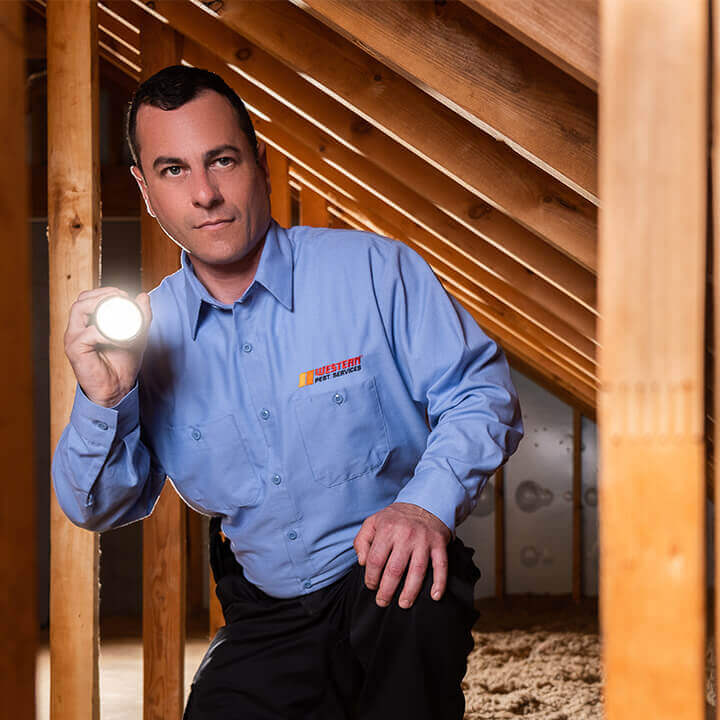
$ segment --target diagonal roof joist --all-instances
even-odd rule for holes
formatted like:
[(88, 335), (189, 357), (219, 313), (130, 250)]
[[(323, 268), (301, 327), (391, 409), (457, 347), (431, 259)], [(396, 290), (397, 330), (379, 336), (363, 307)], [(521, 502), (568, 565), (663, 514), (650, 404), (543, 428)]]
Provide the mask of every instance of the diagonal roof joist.
[(578, 339), (588, 353), (594, 352), (591, 340), (595, 335), (595, 316), (581, 305), (571, 302), (551, 285), (528, 272), (520, 265), (483, 240), (472, 235), (464, 228), (408, 188), (394, 180), (366, 160), (336, 143), (294, 112), (288, 110), (264, 92), (233, 72), (205, 48), (186, 38), (183, 55), (191, 64), (206, 67), (220, 75), (243, 96), (248, 99), (248, 104), (289, 134), (323, 163), (331, 164), (338, 174), (352, 176), (353, 182), (363, 184), (370, 193), (380, 196), (420, 224), (443, 246), (462, 253), (475, 263), (475, 272), (481, 272), (483, 265), (487, 273), (494, 274), (517, 291), (563, 320), (575, 333), (590, 340)]
[[(389, 173), (405, 184), (412, 178), (412, 186), (453, 217), (519, 259), (572, 297), (592, 308), (596, 302), (595, 282), (592, 273), (543, 240), (547, 216), (537, 213), (538, 226), (529, 230), (445, 175), (345, 107), (299, 77), (297, 73), (191, 3), (175, 2), (171, 4), (159, 3), (173, 26), (188, 37), (212, 50), (214, 54), (232, 64), (249, 79), (272, 93), (278, 99), (359, 152), (371, 157)], [(532, 198), (542, 198), (543, 212), (552, 202), (554, 181), (517, 157), (512, 157), (513, 166), (488, 168), (488, 195), (495, 205), (504, 205), (511, 215), (517, 210), (521, 215), (536, 202)], [(118, 12), (142, 12), (136, 5), (110, 0), (107, 4)], [(595, 208), (591, 208), (584, 230), (594, 235), (596, 219)], [(559, 203), (573, 200), (558, 198)]]
[(521, 0), (460, 0), (465, 4), (521, 42), (594, 91), (598, 90), (599, 62), (598, 0)]
[[(249, 2), (236, 6), (226, 0), (226, 7), (240, 9), (242, 16), (224, 13), (221, 20), (232, 18), (238, 30), (328, 94), (341, 102), (494, 207), (509, 215), (589, 270), (594, 271), (596, 264), (597, 209), (593, 204), (523, 159), (505, 145), (494, 140), (387, 68), (366, 55), (339, 36), (327, 37), (329, 31), (305, 13), (283, 2), (261, 3)], [(239, 67), (251, 49), (243, 46), (240, 38), (223, 37), (212, 22), (200, 33), (193, 30), (188, 13), (188, 3), (155, 0), (154, 7), (180, 31), (210, 48), (218, 48), (230, 40)], [(194, 7), (197, 12), (191, 19), (199, 23), (204, 11)], [(122, 4), (115, 0), (107, 3), (113, 8)]]
[[(326, 25), (483, 130), (509, 144), (520, 154), (572, 185), (592, 195), (597, 196), (597, 98), (596, 94), (470, 9), (458, 2), (436, 3), (401, 0), (376, 0), (370, 3), (339, 0), (290, 0)], [(229, 7), (226, 12), (233, 16), (233, 9)]]

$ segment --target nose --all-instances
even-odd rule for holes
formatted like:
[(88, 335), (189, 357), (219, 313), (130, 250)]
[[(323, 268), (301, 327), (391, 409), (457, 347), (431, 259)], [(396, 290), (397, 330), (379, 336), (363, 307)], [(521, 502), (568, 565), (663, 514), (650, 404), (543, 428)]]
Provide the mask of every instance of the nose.
[(205, 168), (192, 174), (192, 200), (194, 207), (211, 208), (222, 203), (223, 198), (219, 188), (212, 177)]

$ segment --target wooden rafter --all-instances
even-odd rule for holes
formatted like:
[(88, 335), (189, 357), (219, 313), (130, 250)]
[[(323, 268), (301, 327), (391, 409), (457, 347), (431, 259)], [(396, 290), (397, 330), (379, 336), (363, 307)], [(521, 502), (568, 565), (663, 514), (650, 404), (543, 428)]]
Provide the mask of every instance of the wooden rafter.
[[(438, 207), (524, 262), (532, 271), (546, 278), (570, 296), (593, 308), (595, 304), (595, 282), (591, 273), (567, 256), (573, 252), (561, 252), (542, 239), (553, 232), (552, 221), (547, 215), (554, 203), (575, 203), (579, 198), (565, 195), (561, 185), (510, 152), (505, 155), (511, 164), (502, 167), (502, 157), (490, 158), (485, 173), (488, 202), (462, 184), (449, 180), (447, 175), (323, 92), (301, 78), (293, 70), (191, 3), (175, 2), (160, 6), (173, 26), (185, 35), (235, 67), (250, 81), (273, 92), (274, 97), (350, 147), (367, 156), (398, 180), (416, 188), (418, 192), (434, 202)], [(578, 218), (565, 217), (576, 237), (575, 246), (583, 253), (584, 234), (594, 244), (596, 215), (594, 209), (577, 205), (581, 212), (588, 210), (588, 215), (578, 228)], [(143, 12), (135, 5), (110, 0), (108, 5), (119, 13), (132, 9), (127, 18), (137, 20), (136, 14)], [(594, 246), (588, 246), (585, 262), (594, 263)], [(534, 195), (542, 212), (532, 213)], [(565, 225), (553, 229), (566, 233)], [(511, 219), (516, 214), (523, 224)]]
[(591, 89), (597, 91), (599, 59), (598, 0), (574, 0), (570, 3), (563, 0), (460, 0), (468, 6)]
[[(595, 196), (597, 192), (597, 97), (593, 92), (462, 4), (455, 2), (441, 4), (403, 0), (379, 0), (369, 3), (334, 0), (291, 0), (319, 20), (425, 91), (487, 132), (509, 144), (522, 155)], [(243, 0), (231, 0), (226, 11), (231, 18), (243, 4)]]
[[(406, 147), (497, 209), (505, 212), (592, 272), (596, 265), (597, 212), (593, 204), (523, 159), (505, 145), (480, 132), (472, 125), (348, 43), (339, 51), (336, 44), (346, 42), (337, 36), (335, 44), (313, 32), (319, 24), (300, 10), (282, 2), (260, 3), (242, 3), (242, 24), (236, 28), (287, 65), (309, 77), (321, 88)], [(224, 37), (210, 15), (189, 3), (155, 0), (154, 7), (180, 31), (216, 52), (230, 43), (235, 63), (241, 68), (253, 52), (238, 35)], [(115, 0), (108, 0), (107, 5), (121, 12), (123, 4)], [(281, 28), (292, 28), (292, 34), (281, 33)], [(140, 11), (139, 7), (131, 5), (134, 12)]]

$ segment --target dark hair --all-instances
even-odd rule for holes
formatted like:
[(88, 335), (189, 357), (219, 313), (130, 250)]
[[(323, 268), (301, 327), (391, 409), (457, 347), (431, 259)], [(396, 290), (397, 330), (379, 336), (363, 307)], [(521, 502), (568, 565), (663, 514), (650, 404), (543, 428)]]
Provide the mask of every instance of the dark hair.
[(142, 171), (140, 160), (140, 149), (136, 135), (137, 112), (142, 105), (150, 105), (166, 110), (174, 110), (197, 97), (203, 91), (212, 90), (227, 98), (235, 109), (240, 127), (247, 138), (257, 162), (258, 158), (257, 141), (253, 125), (243, 102), (234, 90), (217, 74), (207, 70), (183, 65), (173, 65), (165, 68), (156, 73), (139, 85), (128, 104), (125, 121), (126, 138), (134, 164)]

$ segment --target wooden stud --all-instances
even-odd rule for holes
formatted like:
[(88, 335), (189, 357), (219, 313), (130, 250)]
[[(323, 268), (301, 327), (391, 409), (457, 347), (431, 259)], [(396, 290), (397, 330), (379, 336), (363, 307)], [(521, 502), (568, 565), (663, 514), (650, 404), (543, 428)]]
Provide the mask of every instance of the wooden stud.
[[(71, 412), (76, 383), (73, 371), (64, 353), (63, 338), (72, 304), (81, 291), (98, 287), (100, 277), (99, 97), (97, 33), (97, 5), (93, 0), (51, 1), (47, 4), (48, 168), (48, 253), (49, 267), (51, 448), (55, 448)], [(50, 627), (50, 706), (53, 720), (99, 720), (99, 681), (98, 664), (99, 642), (99, 534), (75, 527), (63, 513), (53, 492), (51, 496)]]
[(600, 621), (603, 631), (605, 717), (609, 720), (644, 718), (702, 720), (705, 716), (705, 573), (704, 320), (706, 238), (708, 65), (708, 8), (705, 3), (647, 2), (640, 0), (605, 0), (601, 14), (600, 195), (603, 200), (599, 246), (600, 376), (599, 410), (600, 444)]
[(330, 218), (327, 207), (327, 199), (309, 187), (302, 186), (300, 196), (300, 224), (317, 227), (328, 227), (330, 223)]
[(26, 162), (26, 90), (24, 4), (18, 0), (0, 3), (0, 96), (9, 100), (0, 104), (0, 131), (3, 137), (13, 140), (3, 145), (7, 170), (0, 178), (0, 214), (3, 218), (2, 229), (3, 264), (6, 269), (2, 285), (3, 306), (9, 309), (0, 328), (0, 344), (3, 348), (0, 370), (5, 379), (0, 417), (3, 437), (0, 447), (0, 463), (7, 480), (2, 486), (0, 508), (0, 574), (3, 584), (0, 600), (4, 645), (0, 660), (0, 693), (7, 718), (35, 718), (35, 671), (37, 646), (36, 555), (36, 527), (33, 395), (32, 311), (33, 307), (31, 239), (28, 228), (29, 204), (29, 175)]
[(494, 515), (495, 555), (495, 596), (498, 601), (504, 601), (506, 589), (506, 566), (505, 557), (506, 553), (505, 516), (504, 477), (504, 467), (500, 467), (495, 474), (494, 497), (495, 508)]
[[(417, 174), (413, 166), (406, 169), (397, 160), (399, 143), (416, 155), (415, 162), (422, 168), (426, 158), (439, 172), (499, 210), (506, 213), (590, 271), (596, 268), (596, 235), (597, 213), (593, 204), (516, 154), (504, 143), (499, 143), (392, 72), (328, 31), (307, 15), (285, 3), (241, 2), (242, 17), (232, 17), (237, 32), (216, 23), (210, 15), (189, 3), (155, 0), (154, 6), (182, 33), (275, 91), (304, 112), (360, 150), (367, 141), (376, 151), (361, 150), (367, 155), (396, 166), (422, 184), (428, 172)], [(477, 226), (491, 237), (494, 215), (479, 201), (465, 202), (466, 192), (451, 198), (457, 187), (446, 179), (444, 192), (441, 180), (433, 180), (433, 200), (439, 191), (443, 204), (463, 204), (462, 210), (452, 212), (470, 225), (484, 218)], [(330, 97), (300, 79), (287, 66), (314, 78), (348, 108), (356, 108), (363, 121), (351, 112), (340, 111)], [(121, 13), (125, 3), (110, 0), (106, 4)], [(391, 144), (383, 132), (400, 142)], [(292, 33), (283, 33), (281, 28), (293, 28)], [(387, 152), (377, 151), (379, 143)], [(510, 228), (499, 228), (506, 234)]]
[(599, 63), (598, 0), (575, 0), (570, 3), (559, 0), (481, 0), (460, 0), (468, 6), (521, 42), (591, 89), (597, 91)]
[[(170, 483), (166, 482), (152, 515), (143, 521), (143, 663), (144, 680), (143, 715), (145, 720), (164, 720), (182, 717), (184, 705), (184, 659), (186, 628), (186, 506)], [(141, 222), (142, 244), (142, 288), (147, 292), (159, 284), (163, 277), (174, 272), (180, 267), (179, 248), (169, 240), (155, 219), (148, 215), (143, 202)], [(141, 45), (142, 77), (146, 79), (163, 67), (180, 63), (182, 56), (182, 39), (175, 31), (148, 15), (143, 18), (140, 37)]]
[(266, 150), (270, 176), (271, 191), (270, 196), (272, 217), (283, 227), (290, 227), (292, 223), (291, 214), (291, 199), (288, 174), (288, 162), (287, 157), (269, 145)]
[(582, 597), (582, 582), (583, 576), (582, 547), (582, 415), (578, 408), (573, 408), (573, 467), (572, 482), (573, 512), (573, 540), (572, 563), (572, 591), (574, 602), (579, 603)]

